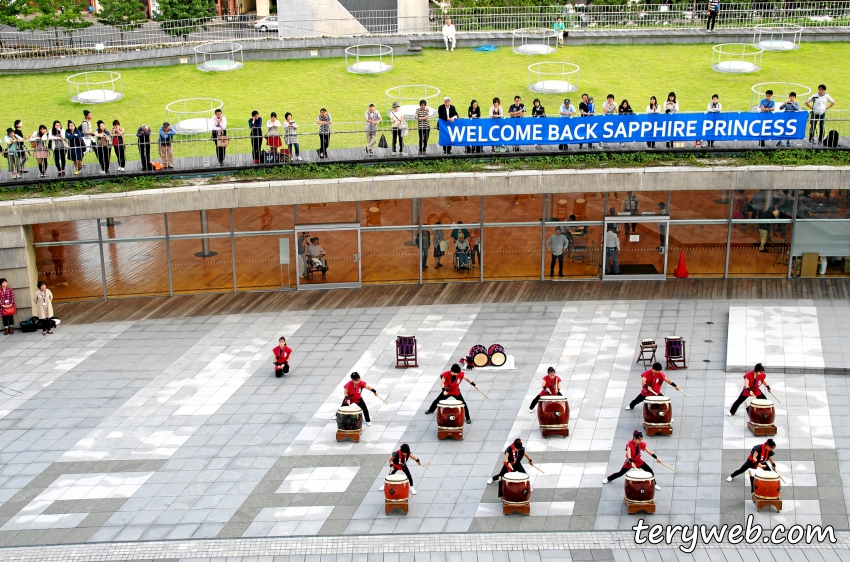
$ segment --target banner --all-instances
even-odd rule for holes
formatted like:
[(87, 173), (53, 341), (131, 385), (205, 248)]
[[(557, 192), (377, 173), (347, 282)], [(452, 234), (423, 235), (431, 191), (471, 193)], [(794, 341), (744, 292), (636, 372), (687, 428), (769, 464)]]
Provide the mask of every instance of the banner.
[(439, 120), (439, 146), (512, 146), (544, 144), (552, 145), (611, 142), (716, 141), (772, 141), (804, 139), (808, 112), (801, 111), (771, 114), (745, 113), (619, 115), (565, 118), (542, 118), (458, 119), (452, 122)]

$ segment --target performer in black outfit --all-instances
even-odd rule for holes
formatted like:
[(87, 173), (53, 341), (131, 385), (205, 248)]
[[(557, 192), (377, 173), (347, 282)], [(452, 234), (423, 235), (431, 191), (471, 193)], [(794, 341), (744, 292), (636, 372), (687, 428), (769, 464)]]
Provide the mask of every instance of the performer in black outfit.
[[(776, 445), (773, 439), (768, 439), (764, 444), (753, 447), (750, 454), (742, 466), (725, 479), (730, 482), (737, 476), (742, 474), (751, 469), (760, 469), (768, 471), (773, 471), (772, 464), (773, 463), (769, 462), (774, 455)], [(751, 475), (750, 479), (752, 492), (754, 478)]]
[[(521, 462), (523, 458), (527, 458), (530, 465), (534, 466), (532, 460), (527, 454), (520, 438), (517, 438), (505, 451), (505, 458), (501, 471), (497, 474), (488, 479), (487, 484), (491, 484), (495, 481), (499, 481), (498, 497), (502, 497), (502, 484), (501, 480), (503, 476), (509, 472), (518, 471), (527, 474)], [(531, 486), (529, 486), (532, 492)]]
[[(388, 461), (391, 467), (389, 473), (390, 475), (395, 474), (398, 470), (402, 470), (407, 477), (410, 484), (410, 492), (415, 495), (417, 493), (413, 486), (413, 478), (407, 466), (407, 460), (412, 459), (421, 465), (420, 459), (412, 455), (410, 448), (408, 444), (402, 444), (399, 450), (392, 454)], [(379, 491), (384, 491), (384, 485), (382, 484), (379, 489)]]

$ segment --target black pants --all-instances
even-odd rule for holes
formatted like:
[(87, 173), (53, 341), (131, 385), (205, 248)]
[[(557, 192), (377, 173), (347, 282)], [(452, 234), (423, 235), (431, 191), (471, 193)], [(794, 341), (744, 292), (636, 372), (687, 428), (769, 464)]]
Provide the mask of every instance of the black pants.
[[(747, 396), (745, 396), (743, 390), (730, 409), (730, 413), (734, 416), (742, 403), (746, 400)], [(756, 398), (762, 399), (766, 399), (765, 395), (759, 390)]]
[(150, 143), (139, 143), (138, 147), (139, 149), (141, 163), (141, 167), (142, 171), (152, 171), (153, 169), (151, 164), (150, 153)]
[[(409, 482), (410, 487), (412, 488), (414, 484), (412, 476), (406, 464), (401, 469), (407, 477)], [(394, 474), (399, 470), (394, 467), (391, 467), (389, 474), (390, 475)]]
[(329, 146), (330, 137), (330, 133), (320, 133), (319, 135), (320, 143), (320, 147), (318, 151), (320, 157), (327, 157), (327, 150)]
[[(744, 473), (748, 470), (758, 468), (758, 464), (754, 463), (748, 458), (740, 468), (731, 474), (731, 477), (734, 478)], [(751, 493), (754, 491), (754, 477), (750, 475)], [(770, 471), (772, 470), (767, 464), (765, 470)]]
[(113, 147), (116, 157), (118, 163), (118, 167), (124, 168), (126, 163), (125, 152), (125, 148), (124, 144), (113, 145)]
[(42, 319), (39, 319), (38, 324), (39, 327), (45, 332), (52, 329), (52, 319), (50, 318), (46, 318)]
[(48, 166), (48, 159), (46, 158), (36, 158), (37, 162), (38, 168), (39, 171), (42, 175), (46, 173)]
[[(534, 408), (538, 403), (542, 395), (538, 395), (536, 396), (535, 396), (531, 403), (529, 407), (530, 410), (533, 410)], [(559, 392), (555, 394), (558, 396), (562, 396), (561, 392)]]
[[(445, 400), (450, 397), (443, 395), (443, 391), (441, 390), (436, 399), (432, 403), (427, 412), (434, 412), (437, 408), (439, 401)], [(465, 418), (468, 423), (471, 419), (468, 406), (463, 397), (461, 393), (453, 397), (464, 404), (464, 408)]]
[[(634, 409), (636, 405), (642, 403), (645, 399), (647, 397), (642, 394), (639, 394), (636, 398), (631, 401), (629, 407), (632, 409)], [(663, 396), (663, 394), (659, 392), (657, 396)]]
[(656, 144), (655, 142), (648, 142), (646, 143), (648, 148), (655, 148)]
[(3, 327), (6, 328), (13, 327), (14, 325), (14, 315), (3, 315), (2, 318)]
[(430, 248), (426, 247), (422, 249), (422, 269), (426, 269), (427, 268), (427, 264), (428, 252), (429, 249)]
[(258, 135), (255, 134), (251, 136), (252, 157), (255, 163), (264, 163), (260, 161), (260, 155), (262, 148), (263, 137), (262, 134)]
[[(630, 466), (625, 466), (619, 470), (619, 471), (608, 476), (607, 479), (609, 482), (619, 478), (627, 473), (627, 472), (633, 468), (629, 465)], [(654, 472), (650, 466), (646, 463), (636, 468), (648, 472), (654, 475)]]
[(64, 172), (66, 165), (66, 150), (63, 148), (58, 148), (53, 150), (53, 157), (55, 166), (58, 172)]
[(95, 149), (97, 158), (101, 168), (105, 172), (109, 172), (110, 161), (111, 153), (111, 148), (108, 146), (105, 147), (101, 146), (97, 146)]
[[(498, 492), (498, 497), (502, 497), (502, 477), (509, 472), (508, 467), (503, 464), (501, 471), (496, 475), (491, 478), (495, 481), (498, 481), (499, 485)], [(518, 460), (518, 462), (512, 464), (511, 467), (513, 471), (522, 473), (527, 474), (522, 464)]]
[[(227, 147), (222, 146), (218, 146), (218, 142), (214, 138), (214, 142), (216, 147), (216, 156), (218, 161), (220, 165), (223, 165), (225, 159)], [(221, 130), (220, 136), (224, 138), (227, 134), (226, 130)]]
[(430, 129), (418, 129), (419, 141), (419, 151), (424, 153), (426, 151), (430, 133)]
[(404, 146), (403, 142), (403, 138), (401, 129), (393, 128), (392, 131), (392, 151), (397, 153), (396, 147), (398, 143), (399, 151), (403, 151)]
[(341, 405), (344, 406), (355, 404), (360, 407), (363, 412), (364, 419), (367, 423), (371, 421), (368, 409), (362, 396), (359, 401), (355, 403), (348, 399), (344, 399)]
[(281, 363), (275, 363), (275, 376), (279, 378), (285, 374), (288, 374), (290, 369), (289, 366), (288, 361)]
[(717, 12), (709, 12), (706, 28), (707, 30), (712, 31), (714, 30), (715, 24), (718, 14)]
[(819, 127), (818, 140), (820, 142), (822, 142), (824, 135), (824, 131), (825, 113), (819, 115), (811, 111), (810, 120), (809, 140), (811, 141), (814, 139), (815, 129)]
[(476, 254), (478, 257), (478, 261), (480, 264), (481, 258), (480, 249), (480, 245), (475, 244), (477, 245), (472, 246), (471, 257), (471, 265), (475, 266)]
[(625, 223), (625, 235), (628, 236), (630, 232), (630, 228), (631, 226), (631, 231), (636, 233), (637, 225), (637, 223)]
[(563, 272), (564, 254), (562, 253), (558, 255), (553, 254), (551, 255), (550, 270), (550, 276), (554, 275), (554, 269), (556, 261), (558, 262), (559, 272), (559, 276), (563, 276)]

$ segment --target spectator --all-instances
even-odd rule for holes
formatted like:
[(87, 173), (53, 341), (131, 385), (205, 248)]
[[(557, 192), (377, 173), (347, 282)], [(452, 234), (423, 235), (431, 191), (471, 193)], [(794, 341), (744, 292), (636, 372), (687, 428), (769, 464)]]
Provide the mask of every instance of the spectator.
[(65, 137), (68, 147), (68, 159), (73, 161), (75, 169), (74, 175), (80, 175), (82, 168), (82, 160), (85, 149), (85, 145), (82, 133), (77, 129), (75, 124), (69, 120), (65, 132)]
[[(660, 242), (659, 249), (666, 247), (667, 243), (667, 222), (660, 222), (658, 226), (659, 230)], [(658, 202), (657, 206), (659, 210), (657, 214), (661, 216), (667, 216), (666, 205), (664, 202)]]
[(374, 156), (373, 150), (377, 137), (378, 126), (382, 119), (379, 113), (375, 109), (374, 103), (370, 103), (367, 110), (364, 115), (366, 123), (365, 129), (366, 133), (366, 139), (367, 143), (364, 149), (366, 156)]
[(735, 219), (744, 219), (748, 218), (749, 208), (749, 202), (744, 190), (737, 190), (734, 198), (734, 202), (732, 218)]
[[(494, 96), (493, 100), (493, 104), (490, 109), (488, 114), (490, 118), (499, 119), (504, 117), (504, 111), (500, 103), (500, 98)], [(491, 146), (491, 152), (499, 152), (501, 146)]]
[[(722, 106), (719, 100), (718, 94), (714, 94), (712, 97), (710, 102), (707, 107), (707, 114), (719, 114), (722, 110)], [(715, 141), (711, 140), (707, 141), (707, 147), (713, 148)]]
[[(582, 100), (579, 105), (579, 113), (581, 117), (593, 117), (593, 109), (588, 94), (584, 93), (582, 96)], [(580, 143), (578, 148), (582, 149), (584, 144)], [(593, 149), (593, 145), (589, 143), (589, 149)]]
[(150, 156), (150, 136), (152, 131), (148, 125), (142, 124), (138, 129), (136, 134), (141, 163), (141, 171), (152, 171), (153, 169)]
[(309, 232), (302, 232), (299, 237), (297, 243), (297, 252), (299, 259), (299, 265), (301, 269), (301, 278), (307, 278), (307, 263), (306, 259), (307, 251), (307, 247), (310, 242)]
[[(279, 158), (277, 157), (278, 151), (282, 144), (280, 133), (281, 122), (279, 120), (276, 112), (271, 112), (270, 117), (266, 124), (267, 128), (267, 144), (273, 156), (271, 161), (278, 162)], [(262, 121), (259, 122), (262, 126)]]
[[(620, 223), (614, 223), (608, 226), (613, 229), (615, 233), (619, 234), (620, 230)], [(608, 215), (612, 217), (616, 217), (617, 213), (615, 207), (611, 206), (609, 209)]]
[[(43, 331), (42, 335), (53, 334), (51, 320), (54, 314), (52, 305), (53, 297), (52, 292), (48, 289), (45, 281), (39, 281), (37, 285), (38, 289), (35, 294), (34, 303), (36, 309), (36, 313), (39, 320), (39, 324)], [(82, 136), (80, 133), (80, 139), (82, 142)]]
[(85, 148), (83, 151), (83, 156), (87, 151), (92, 150), (95, 143), (94, 131), (91, 123), (93, 116), (89, 110), (83, 110), (84, 119), (79, 128)]
[[(675, 92), (670, 92), (664, 106), (664, 113), (670, 115), (679, 113), (679, 106), (677, 101)], [(666, 141), (666, 148), (673, 148), (673, 142), (671, 141)]]
[[(532, 107), (531, 114), (533, 118), (546, 118), (545, 108), (541, 104), (539, 99), (535, 98), (533, 101), (533, 105)], [(538, 144), (534, 147), (539, 150), (542, 147)]]
[(284, 126), (284, 141), (291, 155), (294, 155), (295, 160), (299, 161), (303, 160), (300, 156), (300, 148), (297, 133), (298, 125), (293, 119), (291, 112), (286, 112), (284, 117), (285, 121)]
[[(481, 110), (477, 100), (473, 99), (470, 104), (468, 111), (468, 118), (473, 119), (481, 119)], [(481, 153), (483, 148), (482, 146), (476, 146), (472, 147), (467, 147), (466, 153)]]
[(819, 128), (818, 139), (818, 144), (822, 144), (824, 135), (825, 112), (835, 105), (835, 100), (828, 94), (826, 94), (826, 85), (819, 85), (817, 94), (813, 95), (805, 102), (805, 106), (812, 110), (811, 114), (809, 136), (809, 143), (814, 145), (814, 133), (817, 126)]
[[(513, 104), (509, 108), (509, 116), (512, 118), (520, 118), (525, 117), (525, 107), (521, 100), (521, 96), (515, 96)], [(520, 150), (519, 146), (514, 146), (512, 151), (518, 151)]]
[(558, 17), (556, 22), (554, 23), (553, 28), (556, 34), (557, 40), (559, 47), (563, 47), (565, 38), (565, 26), (561, 17)]
[(49, 154), (48, 147), (48, 141), (49, 137), (46, 125), (40, 125), (38, 130), (32, 133), (32, 134), (29, 138), (30, 142), (34, 149), (34, 156), (36, 159), (41, 178), (45, 178), (48, 165)]
[(14, 128), (7, 128), (7, 133), (3, 140), (7, 146), (6, 152), (8, 168), (12, 176), (12, 179), (21, 179), (21, 154), (25, 150), (21, 148), (21, 144), (18, 139), (22, 139), (15, 133)]
[[(758, 228), (760, 236), (759, 252), (768, 252), (769, 250), (766, 245), (770, 242), (769, 235), (770, 223), (758, 223)], [(773, 219), (774, 217), (770, 211), (759, 209), (757, 212), (757, 217), (762, 220), (767, 219)]]
[(612, 268), (614, 274), (619, 274), (618, 252), (620, 249), (620, 242), (616, 232), (609, 226), (604, 238), (605, 252), (605, 273), (606, 275), (610, 273)]
[(475, 267), (476, 261), (476, 254), (480, 264), (481, 257), (481, 233), (480, 228), (475, 228), (471, 231), (471, 235), (469, 241), (471, 248), (471, 265)]
[[(400, 109), (400, 104), (397, 102), (393, 102), (390, 114), (392, 129), (392, 155), (396, 155), (399, 153), (403, 156), (404, 143), (403, 138), (404, 128), (406, 124), (403, 113)], [(396, 147), (398, 142), (398, 153)]]
[(95, 148), (96, 155), (101, 169), (99, 173), (104, 174), (109, 172), (111, 152), (112, 152), (111, 139), (109, 133), (106, 129), (105, 123), (101, 120), (97, 120), (94, 136), (96, 145)]
[[(450, 97), (446, 96), (443, 101), (443, 105), (438, 110), (438, 119), (445, 121), (452, 122), (458, 118), (458, 114), (455, 107), (451, 103)], [(451, 154), (451, 146), (443, 146), (443, 150), (444, 154)]]
[[(452, 230), (450, 236), (454, 241), (456, 243), (461, 232), (467, 240), (470, 236), (470, 232), (465, 228), (457, 228)], [(463, 221), (457, 221), (457, 225), (459, 226), (463, 225)]]
[[(760, 101), (758, 108), (760, 113), (774, 113), (776, 108), (775, 102), (772, 98), (774, 92), (770, 89), (765, 92), (765, 98)], [(759, 143), (759, 147), (765, 147), (765, 141), (760, 139)]]
[(125, 171), (126, 162), (124, 136), (125, 130), (121, 125), (119, 120), (115, 119), (112, 124), (112, 128), (110, 132), (113, 147), (116, 157), (118, 165), (117, 170), (121, 172)]
[(429, 121), (430, 117), (430, 113), (427, 107), (427, 103), (424, 99), (419, 101), (419, 107), (416, 111), (418, 138), (419, 146), (418, 144), (419, 155), (426, 155), (428, 142), (430, 133), (430, 125)]
[[(651, 96), (646, 111), (647, 115), (654, 114), (660, 114), (661, 110), (659, 105), (655, 96)], [(648, 148), (654, 149), (656, 147), (656, 143), (653, 141), (646, 143)]]
[[(800, 111), (800, 105), (796, 100), (796, 96), (797, 96), (795, 92), (790, 92), (788, 101), (784, 102), (780, 105), (779, 110), (785, 112), (795, 112)], [(791, 146), (791, 140), (786, 140), (786, 146), (789, 147)], [(781, 146), (781, 141), (778, 141), (776, 145), (777, 147)]]
[[(618, 115), (633, 115), (634, 113), (627, 99), (623, 99), (621, 103), (618, 108)], [(625, 147), (625, 143), (620, 143), (621, 148)]]
[[(608, 94), (605, 102), (602, 107), (602, 115), (609, 116), (617, 114), (617, 107), (614, 96), (613, 94)], [(602, 143), (602, 147), (605, 148), (607, 147), (607, 143)]]
[(320, 146), (317, 151), (320, 158), (328, 158), (327, 150), (329, 145), (331, 130), (332, 119), (331, 117), (325, 108), (321, 108), (319, 116), (317, 118), (318, 131), (320, 140)]
[[(634, 196), (632, 191), (627, 191), (621, 207), (623, 212), (633, 216), (639, 215), (639, 203), (635, 195)], [(632, 231), (636, 232), (637, 223), (625, 223), (625, 234), (628, 238), (630, 231), (630, 225)]]
[(454, 25), (452, 24), (451, 19), (447, 19), (442, 29), (442, 32), (447, 51), (451, 50), (453, 53), (456, 43), (456, 30)]
[(14, 316), (16, 309), (14, 290), (8, 284), (6, 278), (0, 278), (0, 309), (2, 309), (2, 321), (4, 329), (4, 335), (14, 335)]
[(169, 122), (164, 122), (158, 134), (159, 142), (159, 154), (161, 159), (162, 165), (164, 169), (169, 169), (173, 168), (173, 138), (176, 133), (171, 127)]
[(435, 269), (442, 268), (441, 259), (445, 252), (443, 248), (443, 243), (445, 240), (444, 230), (438, 227), (443, 223), (438, 219), (437, 224), (433, 230), (433, 238), (434, 248), (433, 253), (435, 260)]
[[(18, 154), (19, 158), (19, 165), (20, 173), (29, 173), (26, 169), (25, 165), (28, 160), (28, 156), (25, 143), (21, 141), (20, 146), (20, 150)], [(15, 120), (13, 126), (15, 134), (22, 139), (27, 138), (23, 130), (23, 124), (22, 120)]]
[(708, 17), (706, 27), (707, 32), (713, 32), (714, 30), (716, 20), (720, 12), (720, 0), (709, 0), (707, 10)]
[(461, 233), (455, 245), (454, 250), (457, 259), (458, 267), (466, 267), (469, 265), (470, 255), (471, 254), (469, 242), (465, 239), (464, 235)]
[(220, 166), (224, 166), (224, 162), (226, 154), (226, 150), (229, 143), (229, 139), (227, 139), (227, 120), (221, 109), (216, 109), (212, 122), (212, 139), (215, 144), (216, 150), (216, 156)]
[[(559, 115), (563, 118), (571, 118), (575, 116), (576, 110), (574, 106), (572, 106), (570, 99), (566, 98), (561, 106), (559, 110)], [(558, 148), (562, 151), (568, 150), (568, 144), (559, 144)]]
[(261, 164), (261, 158), (263, 135), (263, 121), (258, 111), (254, 110), (249, 118), (248, 123), (250, 130), (250, 137), (252, 153), (252, 157), (254, 164)]
[(554, 268), (557, 260), (559, 269), (559, 277), (563, 277), (564, 254), (567, 250), (569, 246), (569, 240), (562, 232), (561, 227), (556, 227), (555, 232), (546, 242), (547, 249), (551, 252), (550, 270), (549, 277), (554, 276)]
[(423, 228), (421, 231), (421, 238), (419, 233), (416, 237), (416, 244), (420, 249), (422, 260), (422, 270), (428, 269), (427, 263), (428, 251), (430, 247), (430, 232)]
[(321, 246), (320, 246), (318, 237), (314, 237), (310, 239), (311, 244), (307, 248), (307, 258), (313, 261), (314, 264), (318, 263), (318, 268), (315, 264), (314, 268), (321, 270), (322, 274), (322, 279), (326, 279), (326, 274), (328, 270), (326, 254)]
[(53, 152), (54, 164), (57, 170), (57, 174), (61, 177), (65, 175), (66, 159), (66, 148), (65, 133), (61, 126), (60, 120), (55, 120), (49, 133), (49, 147)]

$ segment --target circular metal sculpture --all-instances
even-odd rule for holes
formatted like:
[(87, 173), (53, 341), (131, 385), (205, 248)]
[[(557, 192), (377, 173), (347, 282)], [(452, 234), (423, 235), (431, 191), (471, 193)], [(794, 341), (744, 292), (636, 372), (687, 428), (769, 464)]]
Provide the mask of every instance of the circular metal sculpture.
[(194, 47), (196, 66), (198, 70), (209, 72), (219, 72), (237, 70), (243, 66), (243, 60), (242, 47), (239, 43), (223, 42), (214, 42), (199, 45)]
[(544, 94), (562, 94), (577, 91), (579, 86), (579, 78), (580, 66), (571, 63), (561, 62), (543, 62), (533, 64), (528, 67), (528, 89), (534, 92)]
[(741, 43), (716, 44), (712, 48), (713, 54), (712, 69), (719, 72), (739, 74), (752, 73), (760, 71), (762, 67), (762, 56), (764, 49), (759, 46)]
[(557, 32), (551, 28), (521, 28), (513, 31), (512, 38), (512, 48), (514, 53), (528, 55), (547, 55), (557, 52), (552, 43), (557, 39)]
[(216, 109), (223, 109), (223, 102), (213, 98), (188, 98), (171, 102), (166, 106), (167, 118), (175, 132), (179, 134), (194, 134), (210, 132), (213, 127), (212, 122)]
[(803, 104), (812, 92), (811, 88), (801, 84), (786, 82), (767, 82), (753, 85), (751, 88), (751, 111), (758, 111), (759, 102), (766, 97), (766, 91), (772, 90), (777, 110), (779, 112), (779, 106), (788, 99), (790, 93), (795, 92), (797, 101), (804, 110)]
[(767, 51), (788, 51), (800, 48), (801, 39), (803, 27), (799, 25), (787, 23), (775, 23), (773, 24), (758, 24), (754, 26), (754, 37), (753, 44), (762, 48)]
[(436, 87), (425, 85), (403, 85), (391, 88), (386, 91), (386, 110), (388, 114), (392, 109), (392, 105), (395, 101), (399, 104), (399, 108), (406, 120), (412, 120), (416, 119), (416, 112), (419, 108), (419, 102), (425, 99), (429, 113), (429, 117), (435, 117), (437, 114), (437, 106), (444, 102), (440, 97), (440, 90)]
[(377, 74), (387, 72), (393, 69), (393, 62), (394, 56), (392, 47), (386, 45), (376, 44), (362, 44), (349, 47), (345, 49), (345, 58), (346, 70), (351, 73), (360, 74)]
[(87, 104), (96, 104), (112, 102), (123, 98), (123, 90), (120, 73), (109, 71), (91, 71), (71, 75), (66, 80), (69, 86), (70, 97), (72, 102)]

